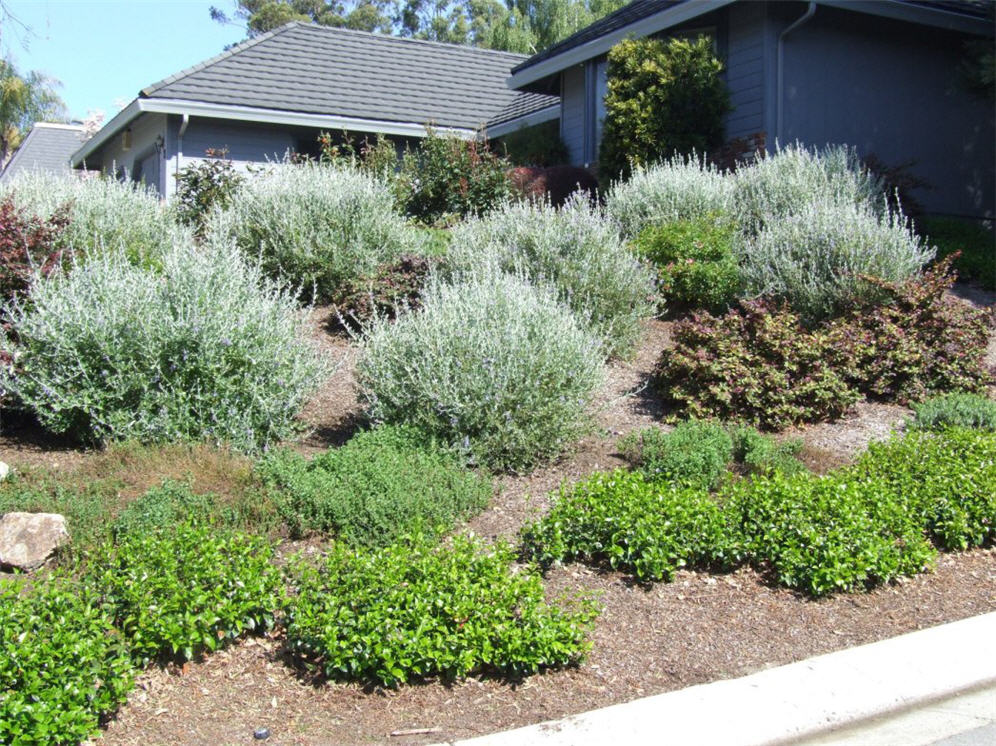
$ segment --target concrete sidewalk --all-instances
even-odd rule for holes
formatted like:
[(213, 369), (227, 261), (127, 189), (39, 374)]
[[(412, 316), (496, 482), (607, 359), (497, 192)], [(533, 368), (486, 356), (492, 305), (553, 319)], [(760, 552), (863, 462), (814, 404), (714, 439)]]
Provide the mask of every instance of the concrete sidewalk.
[(984, 738), (996, 719), (996, 710), (987, 719), (988, 695), (996, 695), (996, 612), (752, 674), (742, 678), (711, 683), (617, 705), (558, 720), (459, 742), (463, 746), (508, 746), (526, 744), (542, 746), (603, 746), (607, 744), (668, 746), (756, 746), (788, 743), (913, 744), (909, 739), (872, 741), (871, 731), (912, 716), (907, 726), (918, 732), (924, 721), (914, 718), (945, 707), (945, 701), (972, 701), (975, 715), (961, 719), (960, 729), (940, 731), (922, 744), (974, 729)]

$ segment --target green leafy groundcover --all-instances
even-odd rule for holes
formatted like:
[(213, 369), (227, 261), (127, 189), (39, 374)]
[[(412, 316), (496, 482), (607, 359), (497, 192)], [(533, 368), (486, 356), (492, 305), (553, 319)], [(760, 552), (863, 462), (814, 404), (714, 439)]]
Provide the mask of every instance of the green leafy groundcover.
[(513, 549), (501, 543), (489, 548), (474, 538), (456, 537), (449, 544), (439, 547), (420, 537), (375, 551), (350, 550), (337, 545), (319, 569), (301, 568), (297, 594), (288, 602), (286, 628), (289, 649), (298, 657), (317, 666), (330, 678), (358, 679), (389, 686), (434, 676), (452, 679), (478, 672), (514, 677), (533, 673), (545, 667), (570, 665), (579, 662), (588, 649), (587, 636), (597, 612), (591, 600), (579, 600), (569, 608), (545, 603), (540, 576), (528, 569), (513, 570)]
[(132, 684), (134, 671), (128, 649), (120, 635), (115, 633), (99, 596), (64, 578), (56, 578), (23, 591), (15, 584), (0, 587), (0, 743), (12, 746), (35, 744), (76, 744), (88, 738), (97, 730), (101, 717), (111, 713), (124, 702)]
[(677, 568), (749, 562), (779, 584), (816, 596), (863, 589), (927, 569), (939, 549), (954, 550), (989, 545), (996, 541), (996, 433), (954, 428), (940, 432), (914, 432), (871, 447), (856, 465), (822, 475), (773, 469), (752, 478), (729, 483), (715, 495), (702, 489), (619, 471), (594, 475), (571, 488), (561, 490), (548, 516), (522, 530), (523, 553), (547, 566), (558, 561), (582, 560), (632, 573), (641, 580), (670, 580)]

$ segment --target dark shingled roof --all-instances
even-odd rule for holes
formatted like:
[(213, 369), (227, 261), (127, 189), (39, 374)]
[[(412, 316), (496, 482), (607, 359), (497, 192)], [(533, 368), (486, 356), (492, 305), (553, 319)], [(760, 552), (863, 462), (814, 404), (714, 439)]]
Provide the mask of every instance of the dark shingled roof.
[(525, 59), (524, 55), (297, 23), (292, 23), (237, 46), (224, 53), (148, 87), (139, 94), (144, 98), (176, 99), (344, 117), (474, 129), (515, 108), (519, 116), (557, 104), (558, 97), (521, 93), (508, 89), (505, 81), (512, 67)]
[[(636, 0), (621, 8), (517, 65), (513, 70), (513, 74), (546, 60), (662, 11), (691, 0)], [(958, 13), (977, 18), (984, 18), (992, 9), (994, 0), (898, 0), (900, 2), (932, 9)], [(853, 10), (860, 11), (860, 6), (856, 6)]]
[(511, 121), (553, 106), (559, 106), (559, 97), (527, 92), (519, 95), (488, 121), (487, 125), (491, 127)]
[(58, 173), (70, 171), (69, 160), (73, 153), (81, 147), (81, 134), (84, 128), (80, 125), (36, 123), (6, 166), (0, 178), (5, 181), (20, 172), (37, 170)]

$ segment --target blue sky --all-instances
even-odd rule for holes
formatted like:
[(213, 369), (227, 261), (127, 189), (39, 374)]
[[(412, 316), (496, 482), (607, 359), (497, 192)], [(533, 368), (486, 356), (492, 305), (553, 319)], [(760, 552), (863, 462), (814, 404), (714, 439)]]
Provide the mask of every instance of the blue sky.
[(218, 24), (209, 18), (209, 8), (213, 4), (228, 12), (234, 8), (231, 0), (59, 0), (8, 0), (7, 5), (12, 14), (34, 33), (27, 34), (15, 24), (5, 24), (2, 30), (1, 52), (12, 57), (21, 71), (39, 70), (61, 81), (60, 93), (73, 119), (82, 119), (89, 110), (103, 109), (107, 121), (117, 112), (119, 104), (131, 102), (141, 88), (223, 51), (224, 47), (245, 38), (244, 27)]

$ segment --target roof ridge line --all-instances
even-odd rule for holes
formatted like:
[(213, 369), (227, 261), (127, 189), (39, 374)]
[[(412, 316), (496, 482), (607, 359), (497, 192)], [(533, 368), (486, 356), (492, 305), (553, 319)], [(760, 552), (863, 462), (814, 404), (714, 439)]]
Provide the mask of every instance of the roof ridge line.
[(321, 24), (298, 21), (291, 21), (286, 26), (298, 26), (323, 32), (344, 33), (378, 38), (393, 42), (402, 42), (454, 49), (460, 49), (475, 53), (482, 53), (507, 56), (524, 59), (529, 59), (529, 54), (519, 53), (474, 46), (474, 45), (406, 37), (341, 27), (326, 26)]
[(148, 97), (160, 89), (192, 74), (200, 71), (242, 52), (276, 36), (300, 24), (294, 20), (256, 37), (250, 38), (238, 43), (216, 55), (190, 67), (185, 68), (154, 83), (141, 89), (138, 94), (139, 98)]

